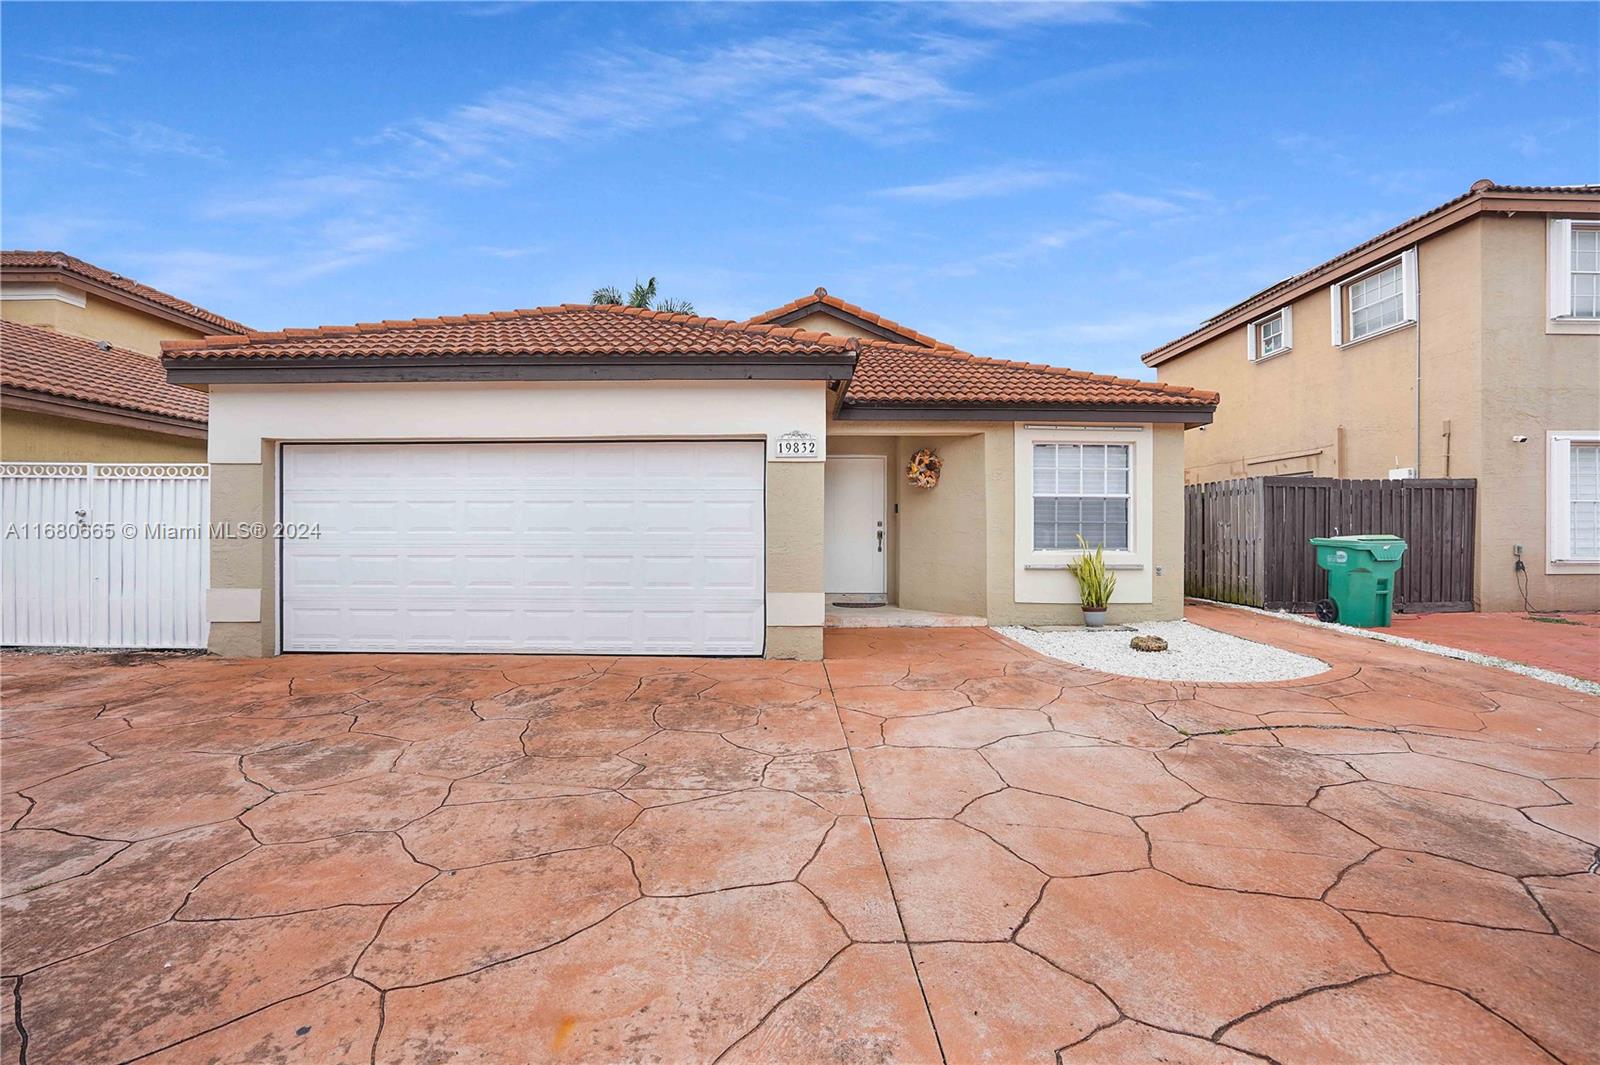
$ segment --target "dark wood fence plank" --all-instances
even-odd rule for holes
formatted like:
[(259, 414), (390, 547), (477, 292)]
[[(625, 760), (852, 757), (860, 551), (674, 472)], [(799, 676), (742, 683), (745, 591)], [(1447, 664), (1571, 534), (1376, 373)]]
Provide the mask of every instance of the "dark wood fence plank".
[(1396, 607), (1408, 611), (1470, 611), (1473, 607), (1476, 483), (1473, 479), (1356, 480), (1297, 477), (1263, 477), (1185, 486), (1185, 593), (1193, 597), (1304, 612), (1326, 595), (1326, 576), (1315, 564), (1315, 551), (1307, 542), (1313, 536), (1391, 533), (1408, 540), (1408, 549), (1396, 589)]

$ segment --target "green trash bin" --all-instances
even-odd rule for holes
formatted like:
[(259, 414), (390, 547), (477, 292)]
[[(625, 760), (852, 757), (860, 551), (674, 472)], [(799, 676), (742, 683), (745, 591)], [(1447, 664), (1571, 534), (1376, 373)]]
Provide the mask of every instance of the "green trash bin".
[(1311, 538), (1310, 542), (1316, 549), (1318, 566), (1328, 572), (1329, 598), (1317, 603), (1317, 616), (1322, 621), (1360, 627), (1388, 627), (1392, 620), (1395, 577), (1407, 547), (1404, 539), (1391, 535), (1353, 535)]

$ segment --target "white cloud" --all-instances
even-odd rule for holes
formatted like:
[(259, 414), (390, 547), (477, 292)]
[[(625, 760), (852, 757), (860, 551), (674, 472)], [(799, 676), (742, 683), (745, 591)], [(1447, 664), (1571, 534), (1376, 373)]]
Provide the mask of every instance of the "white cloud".
[(897, 199), (936, 202), (948, 202), (1000, 196), (1016, 192), (1052, 186), (1071, 179), (1076, 175), (1064, 170), (1018, 165), (994, 167), (958, 174), (927, 183), (899, 186), (881, 190), (882, 195)]
[(1095, 207), (1103, 213), (1119, 217), (1142, 216), (1169, 216), (1182, 213), (1186, 208), (1179, 200), (1197, 198), (1192, 194), (1177, 193), (1160, 196), (1137, 194), (1120, 191), (1112, 191), (1098, 195), (1095, 200)]
[(238, 190), (212, 197), (200, 206), (200, 216), (212, 219), (289, 219), (302, 217), (326, 209), (373, 198), (386, 189), (386, 183), (375, 176), (350, 170), (314, 175), (293, 176), (273, 181), (254, 189)]
[(92, 47), (70, 47), (52, 53), (36, 54), (31, 57), (44, 62), (102, 75), (115, 75), (125, 63), (132, 61), (132, 56)]
[(61, 84), (37, 85), (7, 84), (0, 91), (0, 126), (22, 130), (36, 130), (41, 128), (47, 111), (58, 101), (74, 94), (75, 90), (70, 86)]
[(592, 140), (671, 127), (699, 125), (736, 137), (779, 128), (823, 126), (863, 138), (901, 138), (916, 134), (931, 115), (971, 103), (968, 95), (951, 84), (951, 77), (988, 51), (985, 45), (953, 37), (923, 34), (897, 50), (863, 48), (823, 36), (762, 38), (678, 56), (637, 48), (592, 55), (584, 68), (569, 77), (503, 86), (444, 115), (392, 126), (385, 137), (411, 147), (436, 165), (470, 160), (508, 163), (519, 150), (538, 143)]
[(1589, 64), (1578, 48), (1566, 41), (1546, 40), (1530, 46), (1520, 47), (1509, 52), (1495, 68), (1499, 74), (1518, 82), (1527, 83), (1542, 78), (1581, 73), (1587, 70)]
[(143, 120), (134, 120), (126, 123), (116, 124), (94, 121), (89, 124), (91, 129), (141, 154), (162, 154), (204, 159), (218, 159), (222, 157), (220, 149), (205, 143), (193, 135), (158, 122)]
[(1042, 25), (1077, 24), (1099, 24), (1124, 21), (1132, 4), (1106, 1), (1062, 2), (1058, 0), (977, 0), (977, 2), (958, 2), (937, 4), (922, 8), (922, 12), (981, 28), (1000, 30), (1011, 30)]

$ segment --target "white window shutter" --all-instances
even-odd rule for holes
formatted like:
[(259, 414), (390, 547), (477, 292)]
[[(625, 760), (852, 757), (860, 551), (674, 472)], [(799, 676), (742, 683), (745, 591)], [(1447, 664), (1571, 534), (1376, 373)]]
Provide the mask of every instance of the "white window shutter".
[(1548, 225), (1548, 253), (1547, 284), (1549, 308), (1549, 318), (1554, 319), (1568, 317), (1572, 315), (1572, 285), (1570, 272), (1572, 260), (1572, 221), (1568, 219), (1550, 219)]
[(1419, 287), (1417, 249), (1413, 246), (1402, 253), (1403, 320), (1414, 322), (1418, 320), (1419, 300)]
[(1331, 335), (1332, 343), (1335, 347), (1342, 346), (1343, 340), (1343, 284), (1335, 283), (1329, 288), (1331, 317)]
[(1282, 318), (1282, 330), (1283, 350), (1293, 349), (1292, 314), (1292, 305), (1283, 307), (1281, 312)]
[(1245, 332), (1246, 336), (1246, 345), (1247, 361), (1252, 362), (1257, 361), (1258, 337), (1257, 339), (1258, 323), (1252, 322), (1246, 324)]

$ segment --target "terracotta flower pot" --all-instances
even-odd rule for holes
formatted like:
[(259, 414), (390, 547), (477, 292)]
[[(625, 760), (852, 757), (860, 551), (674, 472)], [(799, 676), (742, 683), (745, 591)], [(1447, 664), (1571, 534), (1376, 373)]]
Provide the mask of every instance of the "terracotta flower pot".
[(1106, 615), (1106, 608), (1094, 609), (1084, 608), (1083, 613), (1084, 623), (1086, 627), (1094, 628), (1103, 627), (1105, 623)]

